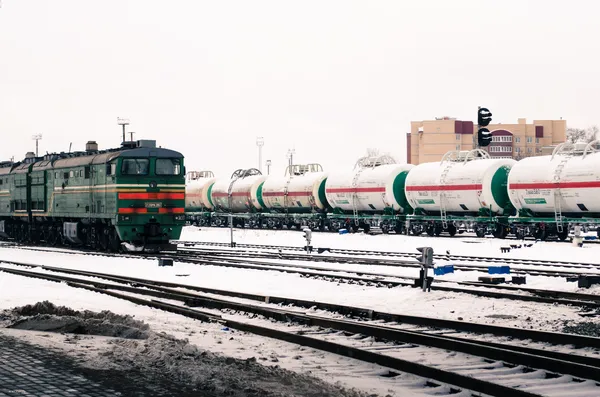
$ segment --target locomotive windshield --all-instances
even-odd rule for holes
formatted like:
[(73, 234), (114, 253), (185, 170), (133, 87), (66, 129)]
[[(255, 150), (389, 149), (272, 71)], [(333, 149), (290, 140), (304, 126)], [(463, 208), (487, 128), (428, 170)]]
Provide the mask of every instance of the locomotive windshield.
[(149, 159), (123, 159), (121, 171), (122, 175), (147, 175), (149, 170)]
[(155, 175), (179, 175), (181, 170), (181, 163), (180, 159), (157, 159), (155, 167)]

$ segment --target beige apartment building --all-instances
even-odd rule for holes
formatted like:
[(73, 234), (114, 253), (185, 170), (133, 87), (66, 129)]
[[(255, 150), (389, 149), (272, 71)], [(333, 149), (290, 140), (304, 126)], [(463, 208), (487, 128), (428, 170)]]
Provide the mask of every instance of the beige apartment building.
[[(448, 117), (441, 117), (434, 120), (418, 121), (411, 122), (411, 132), (407, 134), (407, 161), (415, 165), (426, 162), (440, 161), (445, 153), (456, 150), (472, 150), (476, 144), (477, 134), (477, 125), (471, 121), (462, 121)], [(516, 124), (490, 124), (487, 128), (493, 133), (491, 144), (484, 148), (493, 158), (513, 158), (517, 160), (526, 157), (542, 155), (542, 148), (559, 144), (564, 142), (566, 138), (566, 120), (535, 120), (529, 124), (525, 118), (519, 118)]]

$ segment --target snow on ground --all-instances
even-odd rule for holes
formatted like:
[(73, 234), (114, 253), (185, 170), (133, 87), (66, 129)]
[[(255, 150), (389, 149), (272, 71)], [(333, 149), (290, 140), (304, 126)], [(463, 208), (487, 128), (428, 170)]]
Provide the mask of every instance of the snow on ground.
[[(465, 294), (434, 291), (427, 293), (409, 287), (385, 288), (336, 283), (323, 280), (302, 278), (298, 274), (182, 263), (176, 262), (173, 267), (159, 267), (157, 261), (139, 258), (94, 256), (59, 252), (44, 252), (0, 246), (0, 266), (9, 266), (1, 261), (15, 261), (182, 283), (197, 286), (273, 296), (281, 296), (363, 307), (388, 312), (436, 317), (542, 330), (561, 330), (565, 323), (575, 323), (582, 320), (577, 308), (483, 298)], [(333, 355), (307, 350), (285, 343), (223, 329), (215, 324), (207, 324), (87, 291), (74, 289), (62, 284), (25, 278), (0, 272), (0, 310), (46, 300), (78, 310), (108, 310), (120, 314), (135, 314), (135, 318), (147, 322), (153, 330), (166, 332), (214, 352), (242, 359), (257, 357), (259, 361), (319, 377), (372, 393), (396, 395), (412, 395), (405, 391), (420, 388), (419, 380), (404, 375), (394, 378), (381, 377), (381, 367), (367, 365)], [(455, 254), (499, 256), (499, 247), (507, 242), (492, 240), (456, 239), (385, 235), (375, 236), (314, 233), (313, 246), (390, 251), (416, 251), (416, 247), (431, 245), (438, 252), (448, 250)], [(600, 252), (600, 246), (592, 245), (580, 248), (558, 243), (539, 243), (533, 247), (508, 254), (518, 258), (577, 260), (593, 262)], [(302, 246), (305, 241), (301, 233), (286, 231), (235, 230), (236, 242)], [(186, 228), (183, 238), (187, 240), (229, 242), (228, 229), (207, 229)], [(577, 286), (560, 278), (529, 276), (527, 285), (543, 288), (574, 290)], [(415, 277), (418, 270), (379, 266), (342, 265), (344, 269), (391, 273), (400, 277)], [(483, 273), (470, 271), (445, 275), (442, 279), (475, 280)], [(310, 265), (341, 269), (341, 264), (315, 262)]]
[[(48, 300), (57, 305), (63, 305), (75, 310), (109, 311), (122, 314), (134, 314), (135, 320), (141, 320), (150, 326), (150, 330), (166, 333), (180, 339), (186, 339), (201, 350), (245, 360), (251, 359), (268, 366), (275, 366), (317, 377), (328, 382), (339, 383), (344, 387), (381, 395), (400, 396), (425, 396), (420, 390), (425, 380), (406, 374), (393, 378), (381, 377), (388, 369), (347, 358), (224, 328), (220, 324), (204, 323), (178, 315), (137, 305), (123, 300), (57, 283), (17, 276), (0, 272), (0, 311), (11, 308)], [(152, 345), (118, 341), (105, 337), (80, 336), (78, 343), (74, 343), (72, 335), (49, 335), (38, 331), (32, 332), (0, 328), (0, 333), (18, 337), (36, 344), (61, 350), (78, 357), (91, 367), (98, 368), (107, 364), (105, 357), (118, 357), (121, 363), (130, 359), (141, 350), (147, 356), (163, 359), (165, 355), (164, 339), (155, 350)], [(108, 354), (116, 345), (125, 348)], [(223, 373), (227, 371), (217, 369), (217, 373)], [(156, 366), (151, 361), (148, 366)]]
[[(452, 255), (468, 255), (501, 258), (511, 258), (543, 260), (576, 261), (588, 263), (600, 264), (600, 244), (589, 243), (580, 248), (564, 242), (544, 242), (524, 241), (534, 246), (511, 250), (509, 253), (501, 253), (499, 248), (515, 244), (522, 244), (520, 240), (504, 240), (492, 238), (479, 238), (457, 235), (453, 237), (439, 237), (395, 235), (366, 235), (362, 233), (341, 235), (336, 233), (320, 233), (314, 232), (312, 236), (312, 246), (317, 247), (322, 247), (346, 249), (405, 252), (414, 252), (418, 254), (416, 247), (428, 246), (433, 247), (435, 253), (444, 253), (449, 250)], [(234, 241), (238, 243), (298, 246), (306, 246), (302, 231), (239, 229), (234, 229)], [(181, 237), (181, 241), (195, 241), (230, 242), (229, 228), (198, 228), (189, 226), (184, 229)]]
[[(410, 287), (380, 288), (355, 284), (340, 284), (324, 280), (301, 277), (297, 274), (280, 272), (191, 264), (176, 262), (174, 267), (159, 267), (157, 261), (145, 259), (95, 256), (49, 252), (40, 252), (0, 247), (0, 260), (12, 260), (60, 267), (103, 272), (120, 275), (160, 280), (206, 287), (272, 296), (278, 296), (334, 303), (343, 305), (363, 307), (384, 312), (445, 318), (530, 328), (553, 330), (560, 328), (565, 320), (579, 320), (576, 307), (555, 306), (550, 309), (548, 305), (534, 302), (520, 302), (476, 297), (469, 294), (434, 291), (427, 293)], [(488, 318), (492, 314), (510, 314), (514, 316), (509, 319)], [(544, 312), (544, 316), (539, 316), (539, 312)]]

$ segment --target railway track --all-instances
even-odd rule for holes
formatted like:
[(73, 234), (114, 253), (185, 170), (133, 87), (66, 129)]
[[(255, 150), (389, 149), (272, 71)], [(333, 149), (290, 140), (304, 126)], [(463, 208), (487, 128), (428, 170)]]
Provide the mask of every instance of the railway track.
[[(498, 258), (482, 256), (477, 256), (446, 254), (434, 253), (433, 257), (438, 260), (457, 261), (465, 261), (482, 263), (505, 264), (515, 264), (541, 266), (566, 267), (573, 266), (577, 268), (582, 267), (593, 269), (600, 269), (600, 263), (591, 263), (572, 261), (537, 260), (522, 258)], [(352, 255), (360, 255), (382, 257), (392, 257), (413, 258), (418, 254), (414, 252), (388, 251), (361, 250), (330, 248), (325, 247), (321, 248), (314, 247), (312, 251), (321, 252), (327, 252), (331, 254)], [(305, 247), (291, 246), (284, 246), (261, 244), (244, 244), (236, 243), (236, 248), (246, 248), (267, 250), (296, 251), (305, 251)], [(230, 247), (229, 243), (214, 242), (184, 241), (177, 240), (172, 242), (184, 246), (203, 246)]]
[[(359, 257), (340, 255), (315, 254), (307, 255), (305, 252), (301, 253), (293, 253), (280, 251), (276, 252), (269, 252), (256, 250), (250, 251), (241, 249), (227, 250), (216, 250), (212, 248), (186, 248), (178, 248), (177, 255), (192, 255), (197, 254), (226, 257), (235, 257), (239, 258), (246, 257), (283, 260), (311, 261), (348, 264), (385, 266), (398, 267), (415, 267), (420, 268), (420, 263), (414, 259), (418, 254), (407, 255), (404, 260), (403, 258), (394, 259)], [(513, 271), (534, 275), (554, 277), (575, 277), (581, 273), (600, 274), (600, 266), (596, 268), (580, 265), (562, 265), (550, 266), (561, 268), (554, 270), (538, 269), (529, 264), (524, 264), (524, 266), (531, 266), (524, 268), (512, 268)], [(471, 271), (482, 271), (487, 273), (489, 265), (481, 264), (469, 264), (453, 262), (453, 266), (458, 270)], [(569, 270), (562, 270), (562, 268), (569, 268)]]
[[(300, 275), (302, 277), (340, 283), (355, 284), (376, 287), (418, 287), (416, 277), (412, 277), (351, 269), (335, 269), (319, 266), (291, 263), (278, 263), (241, 258), (222, 257), (201, 253), (187, 253), (179, 252), (169, 257), (178, 261), (192, 264), (266, 271), (276, 271)], [(437, 280), (430, 286), (433, 291), (464, 293), (481, 297), (503, 299), (575, 306), (588, 310), (600, 308), (600, 295), (568, 292), (535, 288), (528, 288), (523, 286), (495, 285), (485, 284), (480, 282)], [(87, 255), (117, 257), (123, 256), (116, 254), (66, 250), (58, 251), (35, 247), (18, 247), (35, 251), (56, 252), (77, 255)], [(17, 265), (29, 265), (25, 262), (3, 261)], [(411, 262), (410, 267), (419, 268), (418, 264)], [(140, 258), (140, 255), (127, 255), (131, 258)]]
[[(443, 383), (454, 385), (453, 390), (462, 389), (494, 396), (563, 396), (567, 390), (569, 395), (597, 395), (600, 391), (600, 360), (597, 356), (600, 345), (600, 339), (567, 334), (545, 332), (377, 312), (361, 308), (310, 302), (278, 297), (269, 297), (216, 290), (198, 291), (198, 287), (91, 272), (30, 265), (25, 269), (0, 267), (0, 271), (23, 276), (58, 282), (64, 282), (73, 287), (82, 288), (205, 321), (215, 321), (232, 328), (350, 357), (362, 361), (378, 364), (395, 371), (407, 372)], [(310, 305), (327, 311), (327, 315), (316, 315), (301, 309)], [(248, 303), (223, 297), (234, 297), (262, 303)], [(490, 342), (488, 334), (496, 335), (496, 339)], [(584, 354), (577, 347), (588, 346)], [(282, 302), (295, 307), (281, 308)], [(247, 313), (261, 317), (248, 319)], [(204, 307), (204, 311), (190, 307)]]

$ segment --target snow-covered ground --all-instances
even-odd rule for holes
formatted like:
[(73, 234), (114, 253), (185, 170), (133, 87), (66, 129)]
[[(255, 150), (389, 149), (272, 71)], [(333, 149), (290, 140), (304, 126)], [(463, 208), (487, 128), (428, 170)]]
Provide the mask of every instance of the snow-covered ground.
[[(190, 264), (176, 262), (173, 267), (159, 267), (156, 261), (139, 258), (107, 257), (65, 253), (60, 251), (44, 252), (0, 246), (0, 266), (11, 267), (1, 261), (16, 261), (168, 281), (204, 287), (349, 305), (402, 314), (420, 315), (542, 330), (560, 330), (565, 323), (582, 321), (577, 308), (483, 298), (465, 294), (434, 291), (427, 293), (409, 287), (378, 288), (353, 284), (338, 284), (323, 280), (304, 278), (292, 273)], [(158, 310), (142, 307), (114, 298), (68, 287), (63, 284), (25, 278), (0, 272), (0, 310), (46, 300), (78, 310), (108, 310), (121, 314), (135, 314), (136, 319), (144, 320), (156, 331), (164, 331), (177, 337), (186, 338), (201, 348), (242, 359), (256, 357), (260, 362), (314, 375), (333, 382), (339, 381), (347, 386), (382, 395), (411, 395), (420, 380), (409, 377), (384, 378), (380, 376), (382, 369), (333, 355), (310, 351), (297, 352), (298, 346), (223, 329), (219, 325), (202, 323)], [(591, 244), (580, 248), (558, 243), (537, 243), (532, 247), (515, 250), (508, 254), (500, 254), (499, 247), (509, 243), (497, 240), (465, 238), (436, 238), (387, 235), (371, 236), (359, 234), (345, 235), (314, 233), (312, 246), (389, 251), (416, 251), (416, 247), (432, 246), (436, 252), (450, 251), (455, 254), (558, 260), (579, 260), (585, 262), (600, 263), (600, 245)], [(301, 232), (278, 231), (234, 230), (234, 239), (239, 243), (249, 243), (304, 246), (304, 239)], [(325, 268), (388, 273), (397, 277), (416, 277), (418, 270), (383, 266), (365, 266), (313, 262)], [(229, 242), (228, 229), (197, 228), (187, 227), (182, 236), (184, 240)], [(577, 291), (577, 286), (560, 278), (529, 276), (527, 285), (542, 288)], [(470, 271), (444, 275), (441, 279), (474, 281), (483, 273)], [(600, 293), (600, 287), (580, 291)]]
[[(418, 254), (416, 248), (426, 246), (432, 247), (435, 253), (444, 253), (449, 250), (452, 255), (468, 255), (498, 258), (511, 258), (564, 261), (576, 261), (588, 263), (600, 264), (600, 244), (592, 243), (585, 244), (581, 247), (576, 247), (569, 243), (559, 242), (536, 242), (528, 240), (524, 242), (534, 246), (511, 250), (509, 253), (501, 253), (500, 248), (514, 244), (521, 244), (520, 240), (504, 240), (492, 238), (479, 238), (457, 235), (453, 237), (429, 237), (425, 235), (417, 236), (395, 235), (366, 235), (362, 233), (352, 234), (320, 233), (314, 232), (312, 236), (312, 246), (319, 247), (365, 250), (405, 252), (413, 251)], [(233, 237), (236, 243), (281, 245), (302, 247), (306, 245), (302, 231), (241, 229), (234, 229)], [(228, 243), (230, 239), (229, 228), (207, 228), (185, 227), (181, 237), (182, 241), (208, 241)]]

